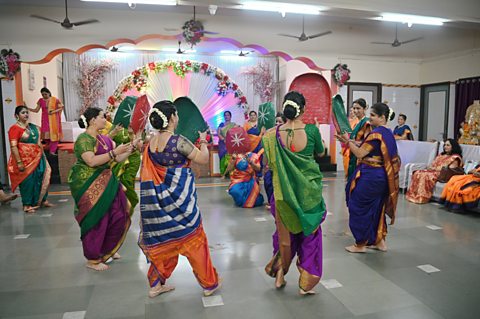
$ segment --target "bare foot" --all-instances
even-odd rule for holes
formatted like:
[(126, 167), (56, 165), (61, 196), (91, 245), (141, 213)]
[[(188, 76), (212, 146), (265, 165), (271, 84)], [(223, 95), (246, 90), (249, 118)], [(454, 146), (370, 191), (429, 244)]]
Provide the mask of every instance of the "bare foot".
[(4, 204), (14, 200), (18, 197), (18, 194), (12, 194), (8, 195), (6, 194), (2, 191), (0, 191), (0, 202)]
[(286, 283), (285, 279), (284, 278), (284, 272), (282, 268), (281, 268), (276, 272), (275, 286), (277, 289), (281, 289), (281, 288), (285, 287)]
[(150, 289), (148, 294), (150, 298), (153, 298), (163, 293), (165, 293), (174, 290), (175, 288), (174, 286), (162, 285), (160, 283)]
[(51, 202), (45, 201), (42, 203), (42, 207), (53, 207), (56, 205), (49, 203)]
[(354, 253), (364, 253), (366, 252), (366, 248), (365, 246), (361, 246), (351, 245), (344, 248), (349, 252)]
[(221, 288), (223, 280), (222, 278), (219, 278), (218, 283), (216, 287), (210, 290), (206, 290), (206, 288), (203, 292), (205, 297), (211, 296), (211, 295), (219, 289)]
[(118, 259), (121, 259), (122, 257), (120, 254), (116, 253), (111, 257), (116, 260)]
[(384, 239), (383, 239), (376, 245), (367, 246), (367, 248), (377, 250), (384, 252), (388, 251), (387, 250), (387, 247)]
[(96, 263), (87, 262), (86, 267), (90, 269), (92, 269), (98, 271), (104, 271), (109, 269), (109, 266), (103, 263), (99, 263), (95, 264)]
[(299, 290), (299, 294), (303, 296), (313, 295), (317, 293), (313, 290), (306, 291), (301, 288)]
[(36, 211), (34, 207), (30, 206), (24, 206), (23, 209), (25, 213), (30, 214), (36, 213)]
[(268, 204), (266, 204), (265, 207), (266, 210), (270, 210), (271, 208), (272, 207)]

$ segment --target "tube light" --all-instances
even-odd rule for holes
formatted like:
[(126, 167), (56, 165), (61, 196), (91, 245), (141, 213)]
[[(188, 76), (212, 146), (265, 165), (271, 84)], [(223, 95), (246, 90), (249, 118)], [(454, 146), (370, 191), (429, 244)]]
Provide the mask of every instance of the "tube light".
[[(164, 48), (160, 49), (160, 51), (165, 52), (176, 52), (178, 51), (178, 47), (176, 48)], [(185, 53), (196, 53), (196, 50), (194, 49), (185, 49), (187, 50), (182, 50), (184, 54)]]
[(115, 3), (124, 3), (126, 4), (131, 3), (139, 4), (160, 5), (164, 5), (173, 6), (177, 5), (177, 0), (82, 0), (80, 1), (89, 2), (94, 2)]
[(300, 4), (283, 3), (277, 2), (255, 1), (248, 1), (243, 3), (239, 7), (240, 9), (261, 11), (276, 12), (281, 13), (283, 17), (287, 13), (306, 14), (315, 15), (319, 15), (324, 8), (319, 6)]
[(414, 24), (433, 25), (441, 26), (444, 23), (449, 21), (449, 20), (441, 18), (424, 16), (410, 15), (390, 13), (382, 13), (380, 18), (379, 16), (376, 20), (404, 23), (408, 24), (410, 26)]

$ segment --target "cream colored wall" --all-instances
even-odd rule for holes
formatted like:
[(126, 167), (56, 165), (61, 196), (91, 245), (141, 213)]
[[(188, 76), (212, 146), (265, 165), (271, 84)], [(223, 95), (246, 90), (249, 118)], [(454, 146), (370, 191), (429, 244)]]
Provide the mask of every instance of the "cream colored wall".
[(475, 50), (473, 51), (460, 53), (454, 56), (445, 57), (423, 62), (420, 65), (420, 83), (424, 84), (450, 81), (454, 81), (460, 78), (480, 76), (480, 50)]
[[(26, 105), (31, 108), (35, 108), (38, 100), (41, 96), (40, 91), (43, 86), (43, 77), (46, 77), (47, 88), (51, 91), (52, 95), (58, 97), (59, 95), (63, 96), (63, 93), (59, 92), (58, 87), (59, 87), (58, 78), (61, 74), (61, 67), (60, 70), (58, 64), (61, 64), (61, 54), (47, 64), (31, 65), (22, 63), (21, 69), (23, 98)], [(37, 113), (30, 113), (30, 121), (39, 126), (41, 125), (41, 110)], [(34, 88), (29, 88), (29, 69), (34, 75)]]

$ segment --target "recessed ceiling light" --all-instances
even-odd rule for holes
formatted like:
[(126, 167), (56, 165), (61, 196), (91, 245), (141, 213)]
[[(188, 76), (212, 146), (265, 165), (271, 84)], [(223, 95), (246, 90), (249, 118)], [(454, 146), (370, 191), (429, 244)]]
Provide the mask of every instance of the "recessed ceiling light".
[(166, 5), (173, 6), (177, 5), (177, 0), (126, 0), (82, 0), (80, 1), (89, 2), (95, 2), (116, 3), (123, 3), (130, 4), (128, 3), (136, 4), (140, 4), (161, 5)]

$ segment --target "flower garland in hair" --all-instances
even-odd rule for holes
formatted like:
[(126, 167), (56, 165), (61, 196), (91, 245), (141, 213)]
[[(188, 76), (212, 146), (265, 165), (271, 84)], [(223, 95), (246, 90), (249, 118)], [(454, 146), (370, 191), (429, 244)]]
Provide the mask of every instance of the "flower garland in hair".
[(394, 112), (394, 110), (390, 107), (389, 106), (389, 111), (387, 121), (390, 121), (390, 119), (392, 115)]
[(86, 117), (83, 115), (81, 115), (80, 118), (82, 121), (86, 129), (88, 127), (88, 123)]
[(156, 108), (152, 108), (149, 113), (149, 118), (151, 114), (156, 113), (162, 120), (163, 121), (162, 128), (166, 128), (168, 125), (168, 120), (165, 114), (160, 110)]
[(296, 103), (295, 102), (290, 100), (286, 100), (283, 105), (283, 112), (285, 109), (285, 107), (289, 105), (295, 108), (296, 112), (295, 118), (297, 118), (300, 114), (300, 106)]

